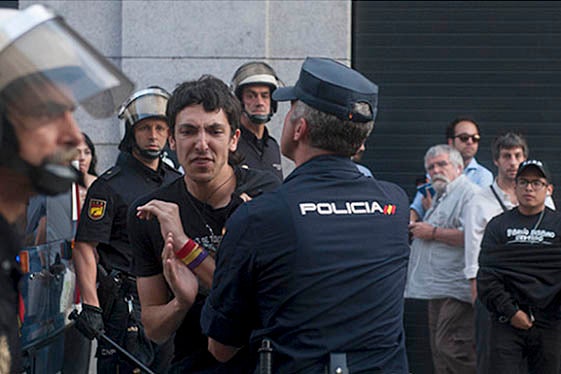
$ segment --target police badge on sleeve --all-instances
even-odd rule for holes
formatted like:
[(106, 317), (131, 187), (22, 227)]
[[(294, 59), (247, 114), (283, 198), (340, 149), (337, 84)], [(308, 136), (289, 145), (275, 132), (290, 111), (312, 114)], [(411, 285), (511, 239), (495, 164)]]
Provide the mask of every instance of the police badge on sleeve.
[(106, 208), (106, 201), (98, 199), (92, 199), (89, 201), (88, 212), (88, 217), (92, 220), (96, 221), (102, 219), (104, 216)]

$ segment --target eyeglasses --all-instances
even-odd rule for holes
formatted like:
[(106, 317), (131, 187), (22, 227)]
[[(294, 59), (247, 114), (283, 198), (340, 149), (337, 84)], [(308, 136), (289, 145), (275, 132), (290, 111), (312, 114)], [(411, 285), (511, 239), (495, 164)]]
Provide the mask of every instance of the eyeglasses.
[(459, 138), (461, 142), (466, 143), (467, 143), (470, 138), (473, 141), (471, 142), (477, 143), (479, 142), (481, 138), (479, 134), (470, 135), (468, 134), (458, 134), (460, 135), (456, 135), (452, 138)]
[(540, 180), (529, 180), (521, 178), (520, 178), (516, 180), (516, 185), (522, 188), (525, 188), (530, 184), (534, 190), (540, 190), (544, 188), (544, 187), (548, 185), (549, 184)]

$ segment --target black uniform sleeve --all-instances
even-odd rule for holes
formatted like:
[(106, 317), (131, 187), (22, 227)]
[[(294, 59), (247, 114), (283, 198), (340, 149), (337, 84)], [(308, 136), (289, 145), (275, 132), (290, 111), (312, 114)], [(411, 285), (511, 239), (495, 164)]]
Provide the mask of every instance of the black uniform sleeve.
[(497, 219), (492, 219), (487, 226), (481, 244), (481, 250), (479, 258), (480, 266), (477, 275), (477, 285), (478, 297), (491, 313), (506, 317), (509, 320), (517, 312), (518, 308), (515, 300), (507, 290), (505, 286), (504, 276), (494, 270), (488, 259), (492, 254), (493, 250), (505, 244), (501, 238), (501, 227)]
[(163, 240), (161, 240), (160, 228), (157, 219), (153, 219), (148, 221), (140, 219), (136, 217), (136, 208), (148, 201), (144, 198), (135, 202), (129, 207), (127, 223), (130, 244), (132, 251), (132, 271), (135, 276), (146, 277), (161, 274), (163, 270), (161, 262), (161, 252), (163, 248)]
[(88, 190), (84, 205), (82, 209), (76, 235), (76, 241), (85, 242), (97, 242), (109, 244), (111, 235), (112, 226), (117, 207), (116, 196), (112, 189), (102, 178), (98, 178), (90, 187)]

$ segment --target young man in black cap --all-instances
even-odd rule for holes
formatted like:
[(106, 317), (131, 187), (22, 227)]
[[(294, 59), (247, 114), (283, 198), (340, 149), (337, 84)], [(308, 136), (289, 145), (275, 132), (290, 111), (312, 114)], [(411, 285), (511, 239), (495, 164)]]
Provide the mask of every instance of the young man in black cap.
[(232, 217), (221, 245), (212, 290), (203, 310), (201, 321), (203, 332), (209, 336), (209, 350), (219, 361), (228, 361), (235, 356), (239, 348), (248, 344), (254, 355), (264, 339), (271, 341), (273, 372), (322, 372), (329, 366), (333, 372), (380, 372), (407, 373), (407, 366), (402, 325), (402, 306), (408, 256), (408, 203), (406, 194), (398, 186), (363, 176), (350, 159), (358, 150), (372, 130), (376, 113), (378, 87), (359, 73), (331, 59), (308, 58), (303, 64), (298, 82), (294, 87), (278, 88), (273, 95), (273, 100), (293, 102), (284, 122), (281, 144), (283, 154), (293, 160), (297, 167), (280, 188), (242, 205)]
[(553, 187), (550, 183), (550, 176), (544, 164), (536, 160), (527, 160), (521, 164), (517, 172), (515, 192), (519, 206), (492, 219), (487, 226), (481, 245), (477, 283), (478, 296), (493, 316), (490, 328), (489, 372), (523, 373), (527, 363), (528, 370), (533, 373), (560, 373), (561, 363), (561, 214), (545, 206), (546, 197), (552, 193)]

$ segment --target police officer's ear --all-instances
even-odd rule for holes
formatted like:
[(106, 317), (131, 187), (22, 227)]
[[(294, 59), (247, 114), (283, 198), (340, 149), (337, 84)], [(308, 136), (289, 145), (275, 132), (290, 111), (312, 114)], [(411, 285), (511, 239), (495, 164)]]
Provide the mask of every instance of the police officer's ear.
[(301, 117), (299, 118), (298, 118), (292, 123), (293, 131), (292, 137), (294, 141), (301, 141), (307, 137), (308, 131), (308, 125), (306, 119), (305, 119)]
[(554, 186), (551, 184), (549, 184), (546, 188), (546, 196), (551, 196), (553, 194)]

